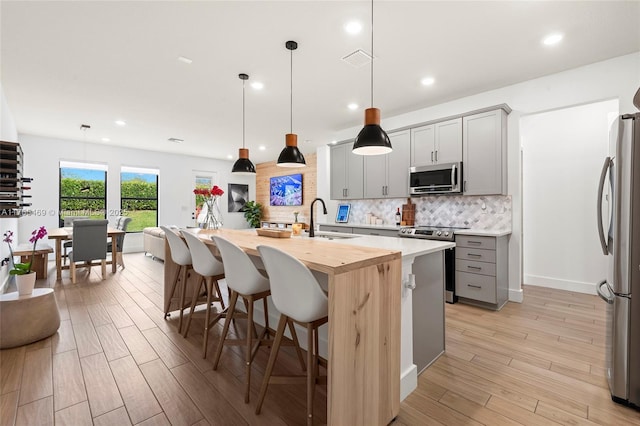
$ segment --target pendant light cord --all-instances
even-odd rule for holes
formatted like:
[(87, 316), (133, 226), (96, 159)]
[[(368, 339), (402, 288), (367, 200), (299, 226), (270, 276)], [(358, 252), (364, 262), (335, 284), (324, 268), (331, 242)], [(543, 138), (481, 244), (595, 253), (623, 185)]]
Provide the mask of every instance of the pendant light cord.
[(374, 64), (373, 66), (374, 58), (374, 15), (373, 0), (371, 2), (371, 108), (373, 108), (374, 102), (374, 83), (373, 85), (374, 77)]
[(242, 132), (243, 150), (245, 147), (245, 84), (246, 80), (243, 79), (243, 88), (242, 109)]
[(292, 60), (293, 54), (293, 50), (290, 50), (290, 131), (291, 135), (293, 133), (292, 129), (293, 105), (293, 94), (292, 96), (293, 91), (292, 86), (293, 88), (293, 58)]

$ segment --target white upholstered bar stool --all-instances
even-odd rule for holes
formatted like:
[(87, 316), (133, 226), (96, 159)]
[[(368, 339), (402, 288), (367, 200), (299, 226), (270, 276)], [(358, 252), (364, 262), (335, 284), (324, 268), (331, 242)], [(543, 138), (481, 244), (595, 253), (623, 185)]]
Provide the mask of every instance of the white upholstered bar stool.
[[(272, 300), (275, 306), (281, 313), (279, 323), (261, 388), (256, 413), (260, 413), (269, 383), (290, 383), (295, 382), (291, 376), (280, 377), (272, 376), (273, 368), (278, 354), (286, 323), (291, 320), (305, 326), (307, 331), (307, 372), (306, 376), (307, 392), (307, 425), (313, 425), (313, 404), (315, 384), (326, 381), (326, 377), (319, 378), (319, 368), (320, 360), (318, 356), (318, 327), (328, 321), (328, 299), (317, 280), (312, 273), (302, 262), (281, 250), (268, 246), (261, 245), (257, 247), (270, 278)], [(303, 382), (305, 377), (299, 377)]]
[[(269, 337), (268, 307), (267, 298), (270, 294), (270, 284), (268, 278), (261, 274), (249, 257), (242, 249), (230, 241), (219, 236), (211, 236), (221, 255), (225, 266), (227, 287), (231, 290), (231, 297), (225, 323), (213, 364), (213, 370), (217, 368), (224, 345), (245, 345), (245, 402), (249, 402), (250, 388), (251, 365), (254, 357), (259, 347), (265, 345), (270, 345), (274, 342)], [(231, 320), (239, 317), (239, 313), (236, 309), (236, 303), (239, 297), (243, 298), (247, 309), (247, 320), (246, 339), (227, 339), (228, 330)], [(255, 326), (253, 321), (254, 309), (254, 301), (263, 300), (265, 326), (254, 342)], [(289, 342), (295, 346), (302, 369), (305, 369), (304, 359), (298, 343), (293, 324), (289, 322), (293, 343)]]
[(169, 317), (169, 310), (171, 305), (171, 301), (175, 293), (178, 283), (181, 282), (180, 293), (180, 305), (179, 307), (180, 313), (178, 325), (178, 333), (182, 330), (183, 312), (186, 307), (185, 302), (186, 284), (189, 269), (192, 269), (192, 261), (189, 249), (185, 242), (171, 229), (164, 226), (159, 226), (164, 232), (169, 244), (171, 259), (179, 266), (174, 276), (170, 293), (165, 302), (165, 318)]
[[(225, 270), (222, 262), (215, 258), (207, 246), (201, 241), (199, 237), (187, 231), (183, 231), (182, 234), (186, 241), (191, 254), (193, 268), (196, 273), (200, 275), (198, 283), (194, 288), (189, 315), (185, 327), (183, 334), (186, 338), (197, 303), (203, 299), (200, 296), (202, 287), (204, 283), (204, 293), (206, 297), (206, 310), (203, 343), (203, 358), (206, 358), (209, 330), (220, 318), (224, 316), (225, 304), (220, 291), (218, 280), (225, 278)], [(220, 302), (222, 310), (211, 320), (211, 307), (214, 302)]]

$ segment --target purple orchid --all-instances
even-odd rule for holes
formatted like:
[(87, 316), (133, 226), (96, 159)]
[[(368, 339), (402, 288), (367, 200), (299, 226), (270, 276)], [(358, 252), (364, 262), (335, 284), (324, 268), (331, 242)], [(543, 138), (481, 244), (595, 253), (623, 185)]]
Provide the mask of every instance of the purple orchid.
[(13, 231), (6, 231), (3, 235), (3, 242), (7, 243), (9, 248), (11, 260), (13, 267), (10, 271), (10, 275), (22, 275), (30, 273), (33, 262), (37, 241), (44, 238), (47, 234), (47, 230), (43, 225), (40, 228), (33, 231), (29, 240), (30, 243), (33, 243), (33, 247), (31, 255), (31, 260), (27, 263), (14, 263), (13, 260), (14, 257), (11, 244), (13, 241)]

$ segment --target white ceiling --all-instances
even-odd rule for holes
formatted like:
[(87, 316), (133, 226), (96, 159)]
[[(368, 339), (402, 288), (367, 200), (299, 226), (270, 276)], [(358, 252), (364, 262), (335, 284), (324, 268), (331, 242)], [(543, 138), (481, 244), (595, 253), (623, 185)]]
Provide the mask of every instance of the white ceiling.
[[(1, 83), (20, 133), (101, 143), (103, 137), (111, 138), (108, 144), (226, 159), (227, 154), (235, 157), (242, 142), (242, 82), (236, 76), (243, 71), (266, 86), (260, 91), (246, 87), (246, 145), (255, 164), (276, 159), (290, 130), (290, 54), (284, 45), (287, 40), (296, 40), (300, 46), (293, 54), (293, 130), (304, 153), (314, 152), (317, 146), (331, 142), (333, 132), (363, 123), (363, 111), (370, 103), (369, 66), (355, 68), (340, 59), (358, 48), (370, 52), (370, 2), (366, 1), (137, 1), (4, 1), (0, 2), (1, 34)], [(517, 1), (489, 2), (375, 1), (375, 106), (382, 110), (382, 119), (390, 116), (640, 50), (640, 1), (600, 2)], [(551, 48), (541, 44), (542, 37), (556, 30), (565, 34), (562, 43)], [(349, 35), (342, 29), (347, 20), (362, 21), (363, 29), (359, 35)], [(433, 76), (437, 82), (429, 88), (419, 84), (423, 76)], [(194, 60), (190, 66), (177, 60), (180, 55)], [(185, 139), (180, 145), (166, 141), (170, 137)], [(353, 112), (346, 107), (353, 101), (361, 106)], [(88, 124), (92, 127), (84, 136), (79, 125)], [(118, 118), (128, 122), (124, 128), (113, 124)]]

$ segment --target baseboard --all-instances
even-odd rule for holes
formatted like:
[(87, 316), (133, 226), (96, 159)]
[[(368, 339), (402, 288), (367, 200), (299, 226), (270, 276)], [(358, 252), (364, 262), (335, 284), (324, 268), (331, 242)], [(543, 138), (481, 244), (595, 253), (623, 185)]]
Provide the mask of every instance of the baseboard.
[(523, 293), (522, 289), (515, 290), (513, 289), (509, 289), (509, 291), (508, 300), (512, 302), (522, 303), (523, 301)]
[(566, 280), (549, 277), (530, 275), (524, 275), (524, 283), (528, 285), (544, 287), (569, 291), (588, 294), (596, 295), (596, 287), (595, 283), (588, 283), (576, 281)]
[(413, 364), (406, 370), (405, 370), (401, 376), (400, 389), (400, 400), (402, 401), (417, 388), (417, 365)]

